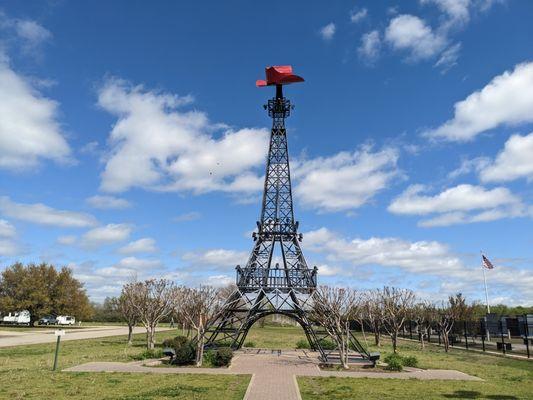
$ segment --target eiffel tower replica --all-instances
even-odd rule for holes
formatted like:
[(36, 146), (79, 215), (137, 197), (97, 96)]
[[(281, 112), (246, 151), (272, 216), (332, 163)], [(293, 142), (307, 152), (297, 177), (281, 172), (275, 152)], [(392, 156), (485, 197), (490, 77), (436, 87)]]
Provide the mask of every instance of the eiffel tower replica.
[[(245, 267), (237, 266), (237, 290), (228, 298), (222, 311), (206, 330), (205, 339), (206, 348), (228, 346), (237, 349), (242, 346), (249, 330), (256, 321), (271, 314), (280, 314), (290, 317), (301, 325), (309, 342), (311, 349), (319, 352), (322, 359), (327, 362), (329, 353), (323, 349), (320, 342), (329, 335), (318, 327), (314, 327), (309, 317), (309, 311), (312, 305), (312, 295), (317, 285), (317, 267), (309, 269), (301, 249), (302, 234), (298, 232), (298, 223), (294, 218), (288, 150), (285, 122), (293, 107), (283, 95), (283, 85), (304, 81), (302, 77), (292, 74), (292, 66), (275, 66), (266, 68), (266, 81), (260, 80), (256, 82), (256, 86), (276, 86), (276, 94), (264, 107), (273, 121), (268, 154), (260, 220), (257, 224), (258, 232), (253, 232), (254, 246)], [(352, 334), (351, 348), (357, 350), (363, 359), (370, 356)]]

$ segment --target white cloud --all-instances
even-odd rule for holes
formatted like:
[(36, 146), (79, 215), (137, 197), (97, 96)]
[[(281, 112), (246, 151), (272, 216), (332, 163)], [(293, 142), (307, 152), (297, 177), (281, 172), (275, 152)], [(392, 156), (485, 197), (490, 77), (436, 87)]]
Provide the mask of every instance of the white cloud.
[(496, 3), (503, 3), (507, 0), (420, 0), (420, 4), (434, 4), (443, 14), (443, 22), (440, 30), (447, 30), (463, 28), (470, 22), (472, 12), (479, 11), (486, 12)]
[(500, 219), (520, 217), (529, 216), (533, 215), (533, 212), (523, 205), (518, 205), (514, 207), (504, 207), (492, 209), (473, 214), (469, 214), (462, 212), (453, 212), (441, 214), (433, 218), (420, 221), (418, 226), (425, 227), (437, 227), (448, 226), (458, 224), (462, 224), (494, 221)]
[(343, 272), (341, 268), (337, 267), (333, 267), (327, 264), (321, 264), (317, 266), (319, 276), (333, 276), (341, 274)]
[(64, 227), (88, 227), (96, 225), (96, 220), (92, 215), (83, 213), (55, 209), (41, 203), (31, 204), (16, 203), (11, 201), (8, 196), (0, 196), (0, 212), (4, 215), (8, 217), (33, 223), (45, 225)]
[[(69, 263), (68, 267), (72, 269), (75, 277), (83, 283), (92, 301), (103, 301), (105, 297), (119, 295), (123, 284), (137, 280), (142, 280), (152, 278), (173, 278), (165, 270), (161, 261), (156, 259), (145, 259), (134, 257), (127, 257), (109, 266), (99, 267), (90, 261), (79, 263)], [(178, 276), (179, 272), (172, 275)]]
[(95, 155), (99, 154), (99, 143), (96, 141), (92, 141), (85, 144), (79, 149), (80, 153), (85, 154)]
[(15, 29), (18, 36), (26, 41), (30, 46), (36, 46), (52, 38), (52, 33), (36, 22), (32, 20), (15, 20)]
[(438, 7), (440, 11), (444, 12), (448, 18), (447, 25), (464, 25), (468, 23), (470, 19), (470, 7), (472, 4), (472, 0), (421, 0), (420, 2), (423, 4), (434, 4)]
[(502, 205), (509, 204), (513, 204), (519, 201), (508, 189), (501, 187), (488, 190), (482, 187), (466, 184), (462, 184), (448, 189), (434, 196), (429, 196), (419, 195), (426, 189), (421, 185), (415, 185), (411, 186), (403, 193), (392, 202), (388, 209), (392, 212), (398, 214), (408, 214), (423, 215), (437, 212), (462, 211), (484, 208), (491, 208)]
[(0, 256), (12, 256), (17, 255), (20, 251), (19, 247), (13, 239), (15, 238), (16, 234), (16, 229), (11, 223), (4, 219), (0, 219)]
[(0, 237), (7, 238), (11, 238), (15, 236), (16, 234), (16, 230), (14, 226), (6, 220), (2, 219), (0, 219)]
[(6, 220), (0, 218), (0, 256), (12, 256), (16, 255), (20, 253), (20, 249), (16, 242), (13, 240), (16, 235), (16, 230), (14, 226)]
[(204, 251), (192, 252), (185, 253), (182, 257), (183, 260), (188, 262), (194, 266), (202, 266), (218, 268), (233, 267), (245, 264), (249, 255), (247, 252), (223, 249), (212, 249)]
[(410, 242), (395, 238), (382, 238), (374, 237), (367, 239), (356, 239), (346, 240), (326, 228), (322, 228), (317, 230), (305, 233), (305, 249), (326, 254), (328, 259), (335, 262), (348, 261), (355, 266), (376, 265), (405, 268), (411, 272), (420, 273), (438, 271), (439, 269), (458, 270), (463, 266), (457, 257), (450, 256), (447, 246), (435, 241), (426, 241)]
[(331, 22), (320, 29), (319, 33), (324, 40), (328, 41), (332, 39), (336, 31), (336, 25), (332, 22)]
[(489, 0), (419, 0), (422, 5), (433, 5), (439, 10), (438, 23), (433, 26), (421, 17), (409, 14), (398, 14), (398, 7), (392, 7), (388, 9), (391, 19), (381, 35), (376, 34), (365, 37), (363, 43), (359, 49), (359, 54), (363, 57), (366, 49), (367, 53), (374, 54), (378, 44), (378, 37), (383, 37), (385, 42), (389, 44), (392, 49), (406, 54), (406, 61), (413, 63), (428, 60), (435, 59), (434, 67), (441, 69), (441, 73), (445, 73), (457, 64), (461, 47), (461, 42), (452, 39), (458, 32), (466, 28), (471, 18), (471, 14), (476, 11), (487, 11), (496, 1)]
[(148, 91), (139, 86), (133, 87), (124, 81), (116, 80), (108, 80), (100, 90), (98, 100), (100, 106), (118, 118), (110, 134), (109, 143), (111, 147), (102, 176), (102, 189), (109, 192), (121, 192), (136, 186), (154, 190), (183, 191), (197, 194), (211, 191), (242, 192), (257, 190), (257, 180), (249, 179), (251, 169), (263, 163), (266, 149), (268, 145), (268, 131), (264, 129), (243, 129), (236, 131), (225, 128), (220, 137), (215, 138), (213, 134), (220, 130), (220, 125), (211, 124), (204, 113), (197, 111), (184, 111), (180, 108), (192, 101), (190, 97), (179, 97), (171, 94)]
[(208, 285), (216, 287), (224, 287), (235, 283), (235, 278), (225, 275), (215, 275), (211, 276), (208, 276), (203, 283), (207, 285)]
[[(305, 248), (312, 252), (324, 254), (327, 260), (337, 263), (343, 262), (346, 266), (341, 270), (343, 274), (350, 274), (357, 275), (360, 267), (369, 266), (391, 268), (398, 268), (402, 271), (401, 276), (402, 281), (406, 282), (411, 278), (438, 277), (438, 284), (446, 296), (458, 290), (479, 296), (482, 279), (478, 264), (471, 267), (451, 251), (447, 245), (436, 241), (418, 241), (412, 242), (397, 238), (384, 238), (374, 237), (367, 239), (356, 238), (352, 239), (343, 238), (326, 228), (304, 233), (305, 241)], [(533, 301), (530, 290), (533, 285), (533, 276), (529, 269), (519, 269), (498, 264), (496, 268), (490, 272), (493, 292), (507, 293), (512, 292), (522, 297), (522, 304), (528, 304)], [(389, 284), (385, 278), (381, 280), (380, 285)], [(380, 269), (380, 276), (385, 277), (385, 269)]]
[(322, 211), (342, 211), (356, 209), (369, 201), (379, 192), (387, 187), (391, 182), (393, 178), (399, 176), (399, 171), (396, 165), (398, 157), (397, 151), (391, 148), (375, 152), (371, 152), (369, 148), (363, 148), (352, 153), (346, 152), (341, 152), (331, 157), (319, 157), (311, 160), (295, 161), (293, 171), (293, 178), (297, 182), (294, 193), (304, 206)]
[(499, 187), (491, 189), (486, 189), (480, 186), (475, 186), (467, 184), (463, 184), (447, 189), (433, 196), (421, 194), (428, 189), (421, 185), (412, 185), (392, 201), (387, 210), (395, 214), (410, 215), (421, 215), (438, 214), (434, 218), (426, 220), (420, 222), (420, 226), (428, 227), (437, 226), (446, 226), (461, 223), (482, 222), (511, 217), (527, 216), (529, 212), (526, 206), (522, 204), (521, 199), (511, 193), (507, 188)]
[(454, 179), (460, 176), (468, 174), (474, 171), (478, 172), (486, 167), (490, 162), (489, 158), (483, 157), (475, 157), (477, 158), (463, 160), (458, 168), (452, 171), (448, 174), (448, 178)]
[(131, 203), (124, 199), (111, 196), (96, 195), (86, 199), (86, 202), (91, 206), (95, 208), (102, 209), (122, 209), (131, 207)]
[(440, 67), (442, 74), (446, 72), (451, 68), (457, 65), (457, 61), (459, 57), (459, 53), (461, 49), (461, 43), (457, 43), (452, 45), (442, 52), (438, 60), (435, 64), (435, 67)]
[(192, 211), (194, 212), (190, 212), (179, 215), (172, 220), (175, 222), (185, 222), (197, 220), (201, 218), (202, 214), (200, 212)]
[(18, 74), (10, 67), (6, 57), (0, 51), (0, 168), (15, 169), (31, 168), (37, 165), (41, 159), (49, 159), (60, 162), (69, 161), (71, 153), (70, 148), (66, 141), (58, 119), (58, 103), (44, 96), (35, 89), (27, 79)]
[(58, 237), (57, 240), (58, 243), (64, 245), (70, 245), (74, 244), (77, 240), (77, 237), (73, 235), (64, 235)]
[(523, 136), (517, 134), (513, 135), (507, 140), (503, 149), (497, 156), (495, 160), (489, 164), (480, 169), (480, 177), (483, 182), (495, 182), (510, 181), (521, 178), (525, 178), (529, 181), (533, 181), (533, 131), (527, 135)]
[(431, 138), (436, 138), (454, 141), (466, 141), (471, 140), (481, 133), (504, 125), (515, 125), (533, 122), (533, 72), (533, 61), (517, 65), (513, 71), (507, 71), (493, 79), (482, 89), (473, 93), (463, 100), (454, 104), (454, 117), (436, 129), (427, 131), (425, 135)]
[(366, 18), (368, 14), (368, 10), (365, 8), (363, 8), (359, 10), (360, 11), (350, 13), (350, 21), (353, 23), (357, 23), (361, 21)]
[(121, 259), (117, 265), (123, 268), (128, 268), (134, 270), (144, 270), (156, 268), (162, 266), (161, 261), (157, 260), (142, 259), (132, 256)]
[(361, 38), (361, 44), (358, 49), (358, 53), (360, 57), (369, 63), (376, 61), (379, 56), (381, 48), (381, 40), (379, 31), (375, 30), (365, 33)]
[(128, 239), (132, 231), (132, 226), (128, 224), (107, 224), (107, 225), (94, 228), (86, 232), (82, 237), (80, 242), (83, 247), (92, 248), (124, 241)]
[[(123, 81), (110, 80), (100, 91), (99, 102), (102, 107), (118, 116), (118, 122), (114, 125), (110, 139), (111, 147), (102, 176), (102, 189), (109, 191), (121, 191), (136, 187), (154, 190), (188, 192), (198, 194), (214, 191), (239, 194), (239, 201), (254, 199), (263, 187), (264, 178), (259, 175), (262, 171), (268, 146), (269, 132), (264, 129), (246, 129), (224, 132), (221, 138), (215, 140), (211, 134), (218, 128), (209, 123), (205, 114), (196, 111), (186, 112), (180, 110), (179, 106), (188, 101), (173, 95), (146, 91), (141, 87), (131, 87)], [(293, 160), (293, 176), (295, 184), (295, 193), (304, 204), (326, 211), (348, 210), (359, 207), (373, 197), (375, 193), (384, 188), (398, 172), (396, 168), (397, 151), (389, 149), (373, 153), (367, 148), (352, 153), (342, 152), (327, 158), (322, 157), (312, 160)], [(319, 190), (309, 185), (318, 183), (324, 186)]]
[(12, 240), (6, 239), (1, 239), (0, 237), (0, 256), (8, 257), (17, 255), (21, 252), (17, 244)]
[(446, 45), (446, 38), (438, 33), (433, 32), (431, 28), (421, 19), (413, 15), (403, 14), (392, 19), (385, 31), (385, 39), (394, 49), (408, 52), (411, 60), (416, 61), (431, 58), (442, 51)]
[(94, 270), (94, 274), (99, 278), (102, 278), (107, 281), (111, 279), (116, 280), (121, 283), (134, 280), (147, 278), (153, 276), (155, 271), (158, 271), (162, 265), (161, 260), (149, 259), (141, 259), (133, 256), (121, 259), (118, 263), (109, 267), (99, 268)]
[(152, 253), (157, 251), (155, 239), (151, 238), (142, 238), (131, 242), (119, 249), (119, 252), (123, 254), (147, 253)]
[(35, 55), (39, 51), (38, 47), (52, 38), (52, 33), (37, 22), (33, 20), (12, 18), (8, 17), (5, 13), (0, 10), (0, 30), (4, 35), (4, 40), (9, 44), (13, 43), (20, 50), (27, 55)]

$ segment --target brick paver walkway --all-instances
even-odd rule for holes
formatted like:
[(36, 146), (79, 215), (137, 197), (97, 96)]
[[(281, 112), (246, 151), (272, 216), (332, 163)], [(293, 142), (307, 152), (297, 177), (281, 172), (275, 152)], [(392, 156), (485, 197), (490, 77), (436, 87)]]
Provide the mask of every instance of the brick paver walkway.
[(146, 366), (141, 362), (126, 363), (110, 362), (93, 362), (73, 367), (65, 370), (71, 372), (114, 372), (151, 373), (165, 374), (171, 373), (210, 374), (251, 374), (252, 377), (244, 400), (297, 400), (301, 399), (296, 381), (296, 376), (372, 378), (420, 379), (425, 380), (431, 379), (450, 380), (482, 380), (458, 371), (450, 370), (412, 370), (404, 372), (365, 372), (343, 371), (323, 371), (318, 368), (318, 360), (316, 354), (304, 351), (284, 351), (280, 353), (269, 350), (247, 350), (237, 352), (230, 368), (225, 369), (199, 368), (185, 367), (181, 368), (171, 367), (152, 367)]

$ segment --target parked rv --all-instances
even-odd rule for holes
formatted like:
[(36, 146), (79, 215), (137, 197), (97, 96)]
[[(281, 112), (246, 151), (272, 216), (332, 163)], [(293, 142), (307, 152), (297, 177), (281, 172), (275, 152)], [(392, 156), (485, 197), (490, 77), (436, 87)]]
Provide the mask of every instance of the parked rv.
[(3, 317), (2, 321), (4, 324), (23, 325), (30, 325), (31, 317), (30, 313), (27, 309), (19, 312), (11, 312), (7, 315)]
[(57, 322), (55, 322), (59, 325), (74, 325), (75, 323), (75, 317), (71, 316), (57, 316)]

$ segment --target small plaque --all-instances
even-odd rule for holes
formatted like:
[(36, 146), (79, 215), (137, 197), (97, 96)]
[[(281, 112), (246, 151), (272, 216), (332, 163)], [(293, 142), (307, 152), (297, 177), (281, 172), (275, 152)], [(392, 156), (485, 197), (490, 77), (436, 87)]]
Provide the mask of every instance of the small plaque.
[(65, 331), (61, 329), (57, 330), (55, 330), (55, 336), (63, 336), (65, 335)]

